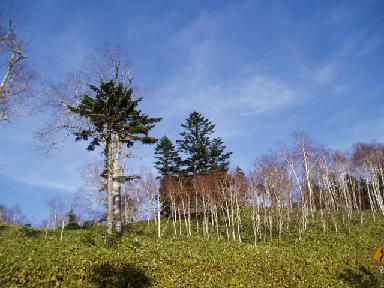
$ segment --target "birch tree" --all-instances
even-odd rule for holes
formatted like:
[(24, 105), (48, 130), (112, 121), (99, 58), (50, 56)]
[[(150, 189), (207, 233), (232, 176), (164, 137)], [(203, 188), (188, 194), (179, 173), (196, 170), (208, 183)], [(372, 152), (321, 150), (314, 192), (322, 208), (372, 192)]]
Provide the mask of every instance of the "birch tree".
[(49, 221), (52, 224), (50, 225), (55, 231), (61, 224), (63, 220), (64, 222), (66, 207), (65, 202), (63, 198), (58, 194), (48, 199), (47, 204), (49, 208), (50, 212)]
[(104, 171), (104, 162), (100, 159), (96, 159), (85, 164), (81, 168), (79, 172), (82, 180), (83, 184), (77, 191), (74, 196), (72, 208), (74, 208), (79, 214), (84, 216), (87, 221), (98, 222), (102, 221), (105, 217), (105, 210), (107, 206), (107, 196), (105, 192), (105, 179), (102, 175)]
[(36, 73), (29, 69), (26, 64), (28, 57), (25, 51), (24, 42), (16, 32), (11, 19), (7, 24), (5, 18), (0, 18), (0, 99), (0, 122), (9, 121), (16, 116), (18, 112), (25, 102), (25, 98), (31, 91), (31, 87), (33, 82), (37, 77)]

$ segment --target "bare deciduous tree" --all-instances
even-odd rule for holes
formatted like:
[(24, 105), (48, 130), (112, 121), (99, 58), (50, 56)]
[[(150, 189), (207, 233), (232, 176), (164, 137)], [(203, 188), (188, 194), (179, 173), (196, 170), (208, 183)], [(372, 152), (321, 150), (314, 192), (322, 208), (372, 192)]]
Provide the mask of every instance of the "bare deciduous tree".
[(62, 221), (64, 221), (66, 208), (64, 199), (58, 194), (52, 197), (53, 198), (48, 199), (47, 204), (49, 208), (50, 212), (49, 218), (49, 222), (53, 224), (49, 225), (54, 228), (54, 230), (62, 224)]
[(14, 206), (10, 208), (0, 204), (0, 224), (3, 223), (18, 225), (25, 224), (27, 220), (26, 221), (26, 217), (23, 212), (23, 211), (19, 205), (17, 204)]
[(46, 88), (43, 92), (43, 98), (41, 104), (49, 115), (49, 119), (41, 129), (37, 133), (41, 146), (44, 150), (48, 151), (52, 148), (60, 148), (62, 144), (66, 141), (67, 137), (80, 130), (91, 130), (91, 124), (72, 112), (68, 107), (73, 107), (80, 103), (83, 95), (92, 94), (91, 85), (96, 85), (102, 81), (106, 82), (112, 80), (121, 83), (129, 83), (132, 79), (131, 66), (131, 62), (124, 54), (121, 49), (115, 48), (101, 49), (100, 53), (86, 57), (82, 63), (76, 69), (62, 76), (60, 81), (48, 83)]
[(102, 221), (103, 217), (102, 209), (105, 209), (107, 196), (105, 192), (105, 178), (101, 177), (104, 169), (104, 162), (100, 159), (96, 159), (84, 165), (80, 170), (80, 175), (84, 184), (81, 188), (80, 187), (74, 196), (72, 207), (80, 216), (83, 220), (95, 222)]
[(31, 91), (31, 87), (32, 83), (37, 77), (36, 73), (31, 70), (29, 70), (26, 64), (28, 57), (25, 53), (24, 41), (19, 37), (11, 20), (7, 21), (0, 16), (0, 82), (0, 122), (9, 121), (16, 116), (18, 112), (25, 102), (25, 98)]

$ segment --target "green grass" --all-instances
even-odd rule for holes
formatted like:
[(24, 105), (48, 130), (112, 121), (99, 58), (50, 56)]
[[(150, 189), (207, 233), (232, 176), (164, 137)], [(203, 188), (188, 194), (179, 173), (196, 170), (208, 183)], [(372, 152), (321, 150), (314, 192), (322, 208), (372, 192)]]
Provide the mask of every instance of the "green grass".
[(43, 230), (33, 230), (11, 226), (0, 226), (0, 287), (384, 287), (384, 277), (378, 272), (378, 266), (372, 259), (374, 251), (384, 241), (384, 217), (377, 217), (375, 221), (371, 220), (361, 225), (355, 224), (349, 234), (345, 232), (339, 233), (331, 232), (321, 233), (317, 230), (309, 231), (300, 241), (292, 237), (280, 242), (276, 240), (259, 243), (256, 247), (249, 241), (242, 244), (214, 238), (208, 240), (196, 237), (171, 239), (171, 232), (165, 239), (157, 240), (155, 224), (144, 222), (128, 226), (121, 238), (106, 244), (105, 240), (104, 227), (96, 227), (86, 230), (64, 231), (64, 240), (60, 241), (60, 232), (48, 231), (47, 240)]

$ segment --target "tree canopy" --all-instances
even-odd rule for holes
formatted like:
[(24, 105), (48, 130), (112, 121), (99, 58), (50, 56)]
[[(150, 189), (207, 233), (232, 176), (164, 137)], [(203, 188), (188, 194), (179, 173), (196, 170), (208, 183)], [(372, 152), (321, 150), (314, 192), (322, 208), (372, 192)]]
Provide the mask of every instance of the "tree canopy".
[(176, 141), (179, 147), (179, 151), (186, 155), (186, 159), (183, 161), (183, 165), (187, 173), (193, 174), (195, 173), (206, 174), (215, 170), (223, 170), (227, 171), (229, 167), (229, 158), (232, 152), (225, 152), (226, 145), (225, 147), (222, 140), (220, 137), (211, 138), (213, 137), (215, 125), (201, 114), (199, 112), (193, 111), (181, 126), (185, 129), (180, 135), (184, 138)]
[(69, 109), (73, 112), (88, 119), (94, 129), (77, 131), (75, 134), (78, 140), (88, 140), (89, 136), (93, 139), (88, 146), (88, 150), (94, 150), (96, 145), (100, 145), (101, 141), (109, 142), (114, 134), (118, 138), (120, 142), (124, 143), (129, 147), (133, 145), (135, 141), (139, 141), (145, 144), (152, 144), (156, 142), (155, 138), (148, 136), (149, 132), (161, 118), (152, 118), (142, 113), (137, 107), (142, 98), (133, 99), (133, 89), (131, 85), (126, 86), (122, 83), (117, 83), (113, 80), (106, 82), (100, 82), (100, 87), (89, 85), (96, 95), (84, 95), (80, 103), (77, 107), (70, 106)]
[(160, 175), (164, 177), (177, 175), (180, 171), (181, 159), (177, 151), (175, 146), (170, 139), (166, 135), (160, 139), (155, 148), (155, 158), (157, 159), (154, 163), (155, 167), (158, 171)]
[[(105, 169), (103, 175), (106, 180), (105, 184), (107, 195), (107, 205), (108, 209), (107, 218), (107, 232), (110, 236), (114, 225), (118, 234), (122, 233), (121, 210), (121, 188), (120, 183), (133, 179), (129, 176), (124, 175), (124, 169), (122, 164), (123, 158), (123, 144), (127, 149), (133, 145), (136, 141), (146, 144), (155, 144), (156, 138), (149, 136), (149, 132), (161, 118), (154, 118), (144, 114), (137, 107), (142, 98), (133, 98), (133, 89), (131, 85), (131, 80), (127, 86), (122, 82), (118, 83), (114, 80), (108, 81), (101, 81), (99, 87), (90, 85), (91, 90), (95, 95), (86, 94), (81, 97), (80, 105), (74, 106), (69, 106), (70, 111), (85, 119), (89, 125), (90, 129), (80, 129), (74, 132), (77, 140), (86, 140), (91, 139), (87, 150), (93, 151), (97, 145), (104, 144)], [(117, 80), (118, 70), (116, 66), (116, 78)]]

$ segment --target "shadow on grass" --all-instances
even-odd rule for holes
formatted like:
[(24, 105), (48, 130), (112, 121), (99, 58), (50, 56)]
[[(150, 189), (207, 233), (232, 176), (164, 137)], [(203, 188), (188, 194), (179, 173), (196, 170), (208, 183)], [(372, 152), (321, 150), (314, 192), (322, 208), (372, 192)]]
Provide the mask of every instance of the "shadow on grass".
[(34, 229), (28, 226), (24, 226), (19, 229), (21, 237), (22, 236), (29, 237), (40, 237), (38, 236), (42, 235), (41, 231)]
[(156, 231), (153, 227), (147, 225), (147, 223), (140, 223), (140, 225), (139, 225), (136, 223), (131, 223), (126, 225), (125, 224), (123, 234), (127, 234), (131, 236), (147, 236), (151, 237), (151, 236), (155, 235)]
[(151, 282), (149, 278), (140, 270), (130, 265), (124, 264), (126, 265), (118, 266), (119, 265), (114, 266), (108, 263), (105, 263), (100, 265), (93, 267), (92, 276), (92, 282), (95, 283), (96, 287), (113, 287), (120, 288), (133, 287), (142, 288), (151, 286)]
[(353, 287), (366, 288), (372, 288), (381, 287), (383, 279), (381, 279), (381, 275), (380, 275), (378, 270), (377, 273), (373, 273), (365, 267), (361, 266), (357, 269), (351, 269), (349, 268), (339, 275), (341, 279), (348, 283)]

